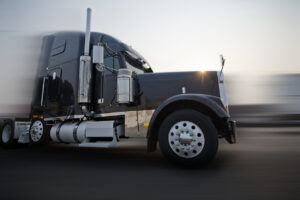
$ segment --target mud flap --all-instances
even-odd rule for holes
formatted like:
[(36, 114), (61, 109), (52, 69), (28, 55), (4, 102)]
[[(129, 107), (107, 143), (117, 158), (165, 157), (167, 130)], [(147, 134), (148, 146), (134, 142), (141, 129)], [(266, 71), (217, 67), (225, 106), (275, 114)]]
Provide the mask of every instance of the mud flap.
[(230, 125), (229, 129), (229, 133), (228, 136), (225, 137), (226, 141), (231, 144), (237, 143), (236, 142), (236, 133), (237, 135), (236, 130), (236, 121), (232, 120), (230, 121), (229, 122), (229, 127)]

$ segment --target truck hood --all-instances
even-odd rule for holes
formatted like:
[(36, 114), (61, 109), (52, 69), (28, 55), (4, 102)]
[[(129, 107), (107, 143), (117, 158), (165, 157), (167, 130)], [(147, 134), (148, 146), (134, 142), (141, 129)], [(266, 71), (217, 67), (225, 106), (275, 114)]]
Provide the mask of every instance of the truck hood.
[(140, 92), (141, 96), (141, 105), (143, 105), (144, 109), (150, 109), (155, 108), (161, 103), (165, 100), (172, 96), (185, 93), (188, 94), (205, 94), (218, 97), (220, 96), (217, 71), (209, 71), (201, 72), (197, 71), (195, 72), (178, 72), (156, 73), (152, 73), (140, 74), (136, 75), (138, 82)]

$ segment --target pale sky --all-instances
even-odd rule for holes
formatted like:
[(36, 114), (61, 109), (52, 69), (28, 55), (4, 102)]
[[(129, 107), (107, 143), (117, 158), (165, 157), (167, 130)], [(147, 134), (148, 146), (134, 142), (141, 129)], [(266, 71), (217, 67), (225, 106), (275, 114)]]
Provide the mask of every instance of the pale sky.
[[(24, 66), (33, 64), (28, 64), (39, 54), (39, 43), (34, 43), (36, 38), (47, 33), (64, 30), (85, 30), (86, 7), (92, 8), (92, 31), (107, 33), (130, 45), (143, 55), (150, 63), (154, 71), (220, 70), (219, 54), (223, 54), (226, 59), (225, 72), (249, 77), (256, 74), (263, 74), (287, 72), (291, 73), (300, 72), (300, 1), (294, 0), (218, 0), (209, 0), (205, 1), (194, 0), (93, 0), (0, 0), (0, 57), (6, 65), (13, 66), (6, 70), (7, 74), (1, 73), (0, 79), (8, 79), (7, 73), (18, 72), (23, 78), (25, 74), (33, 74)], [(0, 84), (0, 90), (4, 90), (4, 84)]]

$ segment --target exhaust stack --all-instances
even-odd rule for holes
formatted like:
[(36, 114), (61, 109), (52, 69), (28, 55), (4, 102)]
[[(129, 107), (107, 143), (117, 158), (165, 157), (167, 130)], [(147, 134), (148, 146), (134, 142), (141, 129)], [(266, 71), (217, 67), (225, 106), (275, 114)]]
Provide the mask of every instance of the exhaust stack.
[(89, 54), (90, 44), (90, 34), (91, 14), (91, 10), (89, 7), (87, 10), (87, 18), (86, 25), (85, 40), (84, 51), (84, 55), (80, 57), (79, 75), (78, 94), (78, 103), (83, 104), (91, 103), (91, 91), (92, 71), (92, 67), (91, 58)]
[(87, 8), (87, 14), (86, 25), (85, 40), (84, 52), (84, 56), (89, 56), (89, 50), (90, 38), (90, 34), (91, 18), (91, 8)]

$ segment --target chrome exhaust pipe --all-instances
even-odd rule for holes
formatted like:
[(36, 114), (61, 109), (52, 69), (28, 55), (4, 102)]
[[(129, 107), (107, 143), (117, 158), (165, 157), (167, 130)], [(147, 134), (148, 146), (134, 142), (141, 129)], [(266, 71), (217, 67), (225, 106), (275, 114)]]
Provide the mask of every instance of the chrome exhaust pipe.
[(92, 93), (91, 89), (92, 71), (92, 67), (91, 58), (89, 54), (90, 44), (90, 35), (91, 15), (91, 10), (89, 7), (87, 10), (87, 18), (86, 25), (85, 40), (84, 51), (84, 55), (80, 57), (79, 75), (78, 94), (78, 103), (83, 104), (91, 103), (91, 93)]
[(90, 40), (90, 34), (91, 18), (91, 12), (92, 12), (91, 8), (87, 8), (87, 13), (86, 26), (85, 39), (84, 54), (85, 56), (89, 56), (89, 52)]

